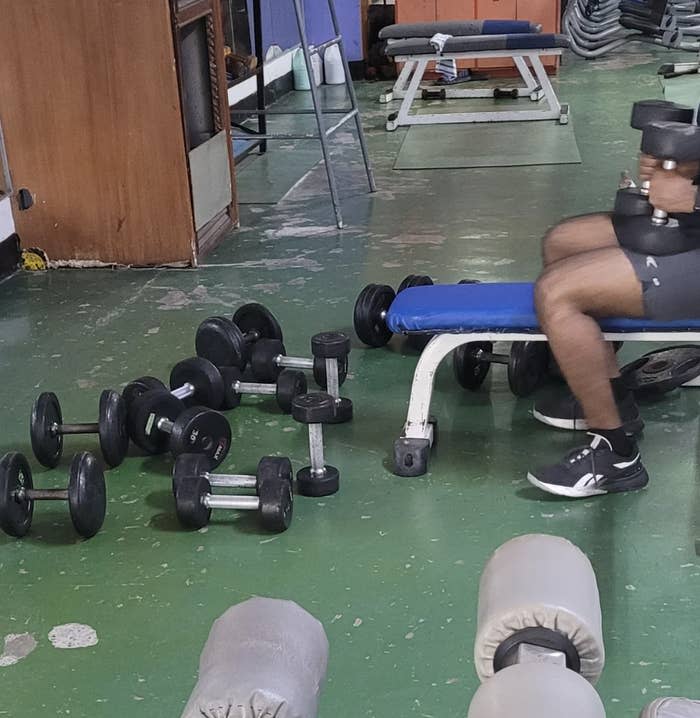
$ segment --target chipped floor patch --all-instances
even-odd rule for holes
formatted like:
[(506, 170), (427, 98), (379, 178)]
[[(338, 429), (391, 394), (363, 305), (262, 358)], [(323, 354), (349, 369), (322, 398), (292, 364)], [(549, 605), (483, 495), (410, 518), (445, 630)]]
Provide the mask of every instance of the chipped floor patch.
[(37, 643), (32, 634), (27, 633), (21, 634), (9, 634), (4, 637), (4, 649), (2, 654), (0, 654), (0, 667), (7, 667), (15, 664), (30, 654), (36, 648)]
[(70, 623), (56, 626), (52, 629), (48, 636), (50, 641), (55, 648), (65, 649), (82, 648), (88, 647), (98, 644), (98, 639), (96, 631), (88, 625), (75, 623)]

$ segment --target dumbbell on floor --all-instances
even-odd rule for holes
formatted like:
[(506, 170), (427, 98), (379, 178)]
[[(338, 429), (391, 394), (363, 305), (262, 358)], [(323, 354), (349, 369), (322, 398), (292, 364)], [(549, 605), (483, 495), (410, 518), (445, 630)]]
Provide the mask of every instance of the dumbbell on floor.
[(602, 673), (605, 658), (599, 593), (594, 571), (587, 557), (576, 547), (565, 539), (543, 535), (527, 535), (513, 539), (499, 548), (486, 565), (480, 582), (474, 664), (482, 684), (471, 703), (467, 718), (499, 718), (516, 715), (526, 718), (604, 718), (605, 714), (601, 701), (593, 687)]
[(274, 383), (247, 382), (243, 380), (243, 372), (235, 367), (223, 367), (221, 371), (224, 384), (225, 397), (223, 403), (223, 408), (230, 410), (239, 406), (243, 395), (264, 395), (275, 396), (279, 408), (286, 414), (291, 413), (293, 399), (307, 392), (307, 381), (304, 372), (287, 369), (280, 372)]
[(453, 367), (455, 376), (460, 386), (474, 391), (480, 387), (488, 374), (491, 364), (496, 363), (508, 365), (508, 379), (511, 390), (516, 396), (524, 397), (529, 395), (542, 384), (549, 367), (549, 351), (546, 342), (524, 341), (525, 342), (512, 342), (509, 355), (493, 353), (493, 342), (473, 342), (458, 347), (453, 354)]
[[(659, 100), (644, 100), (634, 103), (630, 123), (632, 128), (643, 131), (648, 124), (655, 121), (672, 121), (690, 125), (693, 121), (694, 115), (693, 109), (669, 101)], [(614, 215), (619, 216), (648, 216), (652, 214), (653, 209), (648, 201), (650, 183), (647, 179), (638, 187), (632, 187), (620, 189), (616, 196)]]
[(63, 453), (63, 435), (84, 434), (98, 434), (103, 457), (108, 466), (115, 467), (122, 463), (128, 450), (129, 438), (127, 427), (127, 412), (121, 396), (112, 390), (104, 390), (100, 396), (98, 423), (64, 423), (60, 403), (56, 394), (49, 392), (41, 393), (33, 405), (30, 422), (30, 435), (33, 452), (40, 463), (50, 468), (57, 466)]
[(283, 341), (282, 330), (276, 318), (266, 307), (257, 303), (250, 303), (238, 308), (231, 321), (225, 317), (210, 317), (201, 323), (196, 333), (195, 343), (197, 355), (208, 359), (218, 367), (233, 366), (243, 370), (249, 361), (252, 346), (261, 339), (271, 339)]
[(202, 407), (185, 408), (181, 400), (171, 394), (156, 389), (147, 392), (134, 400), (132, 428), (134, 442), (148, 454), (156, 455), (169, 451), (175, 456), (185, 453), (205, 454), (215, 466), (221, 463), (228, 453), (231, 442), (231, 428), (225, 416), (216, 411)]
[(132, 439), (136, 432), (134, 425), (134, 406), (137, 399), (148, 391), (159, 391), (170, 394), (181, 401), (183, 406), (198, 405), (213, 409), (221, 408), (225, 391), (223, 379), (217, 367), (205, 358), (193, 357), (183, 360), (174, 366), (170, 375), (170, 389), (156, 377), (144, 376), (128, 383), (122, 391), (122, 395), (127, 411), (127, 426)]
[(296, 398), (293, 403), (292, 410), (292, 417), (298, 422), (308, 426), (310, 465), (301, 469), (297, 473), (297, 487), (300, 494), (305, 496), (320, 497), (336, 493), (339, 489), (339, 473), (338, 468), (325, 464), (323, 434), (323, 424), (334, 423), (335, 409), (333, 396), (319, 392), (306, 394)]
[[(262, 527), (273, 532), (284, 532), (291, 524), (293, 508), (292, 477), (292, 466), (288, 458), (265, 457), (259, 462), (256, 475), (222, 475), (211, 474), (199, 457), (186, 457), (182, 456), (173, 474), (173, 485), (178, 519), (185, 527), (197, 529), (207, 526), (213, 509), (246, 510), (256, 511)], [(212, 486), (232, 488), (255, 488), (257, 496), (212, 494)]]
[(31, 469), (25, 456), (16, 452), (11, 452), (0, 458), (0, 527), (5, 533), (17, 537), (25, 536), (30, 529), (33, 516), (34, 502), (45, 500), (64, 500), (68, 502), (71, 519), (77, 533), (86, 538), (94, 536), (100, 529), (104, 521), (106, 510), (106, 492), (104, 475), (97, 459), (91, 454), (87, 452), (76, 454), (72, 459), (69, 471), (69, 483), (67, 489), (34, 489)]
[(289, 368), (311, 370), (317, 384), (326, 390), (334, 399), (335, 413), (333, 423), (342, 423), (352, 419), (353, 407), (351, 400), (340, 396), (340, 388), (347, 378), (350, 338), (342, 332), (323, 332), (313, 336), (311, 340), (312, 358), (291, 357), (286, 355), (285, 347), (281, 341), (263, 339), (256, 343), (252, 351), (250, 366), (254, 376), (260, 381), (268, 382), (276, 380), (283, 368)]

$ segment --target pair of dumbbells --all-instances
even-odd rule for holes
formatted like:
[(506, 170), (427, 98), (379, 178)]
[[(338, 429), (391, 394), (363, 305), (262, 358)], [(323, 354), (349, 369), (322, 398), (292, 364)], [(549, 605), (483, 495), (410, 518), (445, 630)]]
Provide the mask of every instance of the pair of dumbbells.
[(255, 343), (251, 350), (250, 369), (257, 381), (270, 382), (276, 381), (285, 369), (295, 369), (311, 371), (315, 381), (326, 393), (332, 397), (335, 405), (334, 415), (332, 423), (343, 423), (351, 420), (353, 416), (353, 405), (351, 400), (340, 395), (340, 389), (347, 377), (350, 348), (350, 338), (342, 332), (330, 331), (316, 334), (311, 339), (311, 348), (312, 358), (293, 357), (287, 355), (284, 345), (280, 340), (263, 339)]
[[(644, 100), (634, 103), (632, 111), (630, 124), (632, 128), (642, 131), (652, 122), (669, 121), (691, 125), (694, 118), (694, 109), (664, 100)], [(619, 189), (616, 196), (614, 215), (618, 217), (645, 216), (652, 216), (653, 210), (648, 200), (650, 181), (646, 180), (639, 186), (629, 186)]]
[(248, 367), (256, 381), (269, 385), (277, 383), (281, 374), (289, 369), (311, 371), (317, 384), (331, 395), (336, 402), (335, 422), (339, 423), (351, 420), (353, 412), (352, 401), (340, 396), (340, 388), (347, 377), (350, 348), (350, 338), (341, 332), (322, 332), (311, 338), (311, 358), (288, 356), (280, 332), (271, 331), (274, 326), (279, 327), (269, 311), (259, 305), (245, 305), (242, 316), (237, 312), (232, 321), (222, 317), (210, 317), (199, 325), (195, 341), (198, 356), (207, 359), (224, 373), (235, 368), (242, 372)]
[[(208, 524), (213, 509), (241, 510), (255, 511), (262, 528), (274, 532), (283, 532), (290, 526), (293, 512), (292, 467), (289, 458), (264, 456), (258, 464), (255, 475), (214, 474), (210, 472), (214, 467), (206, 456), (191, 454), (182, 454), (176, 460), (172, 477), (173, 492), (176, 504), (176, 512), (181, 525), (193, 529), (200, 529)], [(254, 489), (255, 495), (212, 494), (212, 487), (243, 490)]]
[(46, 500), (63, 500), (68, 502), (70, 516), (76, 532), (82, 537), (89, 538), (95, 535), (103, 524), (106, 512), (106, 490), (104, 474), (98, 460), (92, 454), (85, 452), (76, 454), (71, 461), (69, 472), (69, 480), (67, 489), (39, 489), (34, 487), (32, 472), (26, 457), (19, 452), (11, 452), (0, 458), (0, 528), (6, 533), (15, 537), (21, 537), (27, 534), (31, 527), (35, 502)]
[(126, 456), (129, 444), (129, 435), (127, 427), (127, 410), (121, 396), (116, 391), (104, 390), (100, 396), (98, 421), (93, 423), (64, 423), (62, 411), (58, 397), (53, 392), (45, 392), (39, 395), (32, 407), (30, 423), (30, 435), (33, 452), (40, 463), (47, 467), (52, 468), (58, 465), (63, 453), (64, 435), (98, 434), (102, 455), (106, 463), (113, 468), (120, 465)]
[[(695, 248), (691, 241), (676, 221), (670, 222), (667, 212), (654, 207), (651, 217), (645, 216), (613, 217), (616, 233), (621, 247), (640, 253), (651, 255), (663, 255), (679, 253)], [(643, 129), (641, 151), (661, 161), (663, 170), (674, 171), (679, 163), (700, 162), (700, 126), (668, 121), (655, 121), (647, 124)]]
[(293, 399), (307, 390), (307, 382), (303, 372), (288, 370), (281, 372), (274, 382), (266, 383), (255, 383), (245, 381), (242, 371), (236, 367), (226, 367), (218, 368), (210, 361), (202, 357), (191, 357), (180, 362), (172, 368), (169, 380), (170, 389), (157, 378), (145, 376), (130, 382), (122, 392), (129, 415), (136, 400), (147, 391), (154, 390), (168, 392), (188, 406), (199, 405), (212, 409), (230, 410), (239, 406), (244, 395), (267, 395), (275, 397), (278, 407), (285, 413), (290, 413)]

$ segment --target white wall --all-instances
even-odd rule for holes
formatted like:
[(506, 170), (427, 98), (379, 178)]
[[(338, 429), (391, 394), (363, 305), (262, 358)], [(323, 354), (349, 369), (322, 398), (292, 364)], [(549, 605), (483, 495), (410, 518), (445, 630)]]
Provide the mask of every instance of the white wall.
[(11, 235), (15, 232), (15, 227), (12, 215), (10, 199), (8, 198), (0, 199), (0, 241), (2, 241)]

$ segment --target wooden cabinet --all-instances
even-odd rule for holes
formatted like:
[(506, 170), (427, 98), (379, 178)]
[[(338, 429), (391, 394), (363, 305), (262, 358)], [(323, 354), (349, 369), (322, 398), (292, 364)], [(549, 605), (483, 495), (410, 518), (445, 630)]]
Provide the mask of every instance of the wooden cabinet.
[[(561, 4), (560, 0), (396, 0), (396, 16), (399, 23), (434, 21), (438, 20), (483, 19), (521, 19), (542, 24), (544, 33), (555, 33), (560, 31)], [(481, 60), (477, 63), (480, 68), (501, 70), (512, 69), (512, 63), (498, 60)], [(558, 68), (558, 57), (551, 57), (544, 60), (545, 67), (552, 70)]]
[[(232, 226), (236, 213), (219, 3), (212, 0), (65, 0), (26, 0), (3, 3), (0, 27), (0, 114), (14, 194), (12, 200), (16, 228), (24, 245), (43, 248), (51, 260), (73, 260), (135, 265), (192, 264)], [(23, 210), (18, 193), (24, 187), (34, 202)]]

